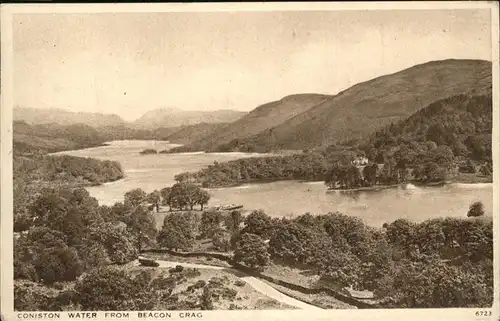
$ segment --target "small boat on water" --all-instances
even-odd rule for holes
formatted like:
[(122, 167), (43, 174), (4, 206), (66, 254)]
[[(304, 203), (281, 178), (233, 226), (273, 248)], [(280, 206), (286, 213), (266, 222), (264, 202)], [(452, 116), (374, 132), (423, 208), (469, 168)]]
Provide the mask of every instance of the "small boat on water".
[(229, 204), (227, 205), (220, 205), (213, 207), (217, 210), (234, 210), (243, 208), (243, 205)]
[(234, 210), (243, 208), (243, 205), (230, 204), (228, 205), (222, 206), (222, 208), (220, 209), (227, 210)]

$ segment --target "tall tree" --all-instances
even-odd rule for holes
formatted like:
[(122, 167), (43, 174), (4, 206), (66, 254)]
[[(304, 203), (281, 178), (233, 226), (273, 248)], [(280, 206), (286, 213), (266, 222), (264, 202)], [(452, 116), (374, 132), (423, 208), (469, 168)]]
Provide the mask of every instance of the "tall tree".
[(478, 201), (471, 204), (469, 210), (467, 214), (468, 217), (474, 217), (483, 216), (484, 214), (484, 206), (482, 202)]
[(153, 216), (150, 211), (143, 207), (137, 207), (129, 214), (128, 219), (126, 223), (131, 232), (135, 237), (137, 241), (137, 247), (140, 252), (144, 245), (152, 245), (154, 242), (156, 234), (156, 225), (155, 220)]
[(204, 206), (204, 205), (208, 204), (208, 203), (210, 199), (210, 194), (205, 190), (203, 190), (199, 188), (197, 188), (196, 193), (196, 201), (200, 206), (200, 207), (203, 212)]
[(169, 207), (169, 211), (172, 211), (172, 189), (171, 187), (167, 187), (162, 189), (161, 188), (160, 192), (162, 199), (162, 205), (168, 205)]
[(221, 220), (222, 222), (222, 213), (218, 211), (214, 210), (208, 210), (210, 211), (205, 211), (202, 213), (200, 225), (200, 230), (201, 236), (207, 238), (211, 238), (215, 232), (219, 231)]
[(271, 234), (274, 227), (271, 218), (267, 214), (260, 210), (258, 211), (254, 211), (246, 217), (244, 222), (246, 226), (242, 229), (241, 233), (246, 233), (258, 235), (264, 238), (268, 238)]
[(242, 215), (240, 211), (235, 210), (230, 213), (229, 214), (224, 216), (224, 224), (227, 229), (231, 232), (239, 231), (241, 222), (242, 222)]
[(157, 241), (160, 246), (176, 250), (180, 249), (183, 250), (189, 250), (193, 244), (195, 235), (192, 226), (192, 215), (177, 214), (173, 213), (167, 215), (164, 220), (163, 226), (161, 230), (157, 236)]
[(158, 191), (156, 190), (147, 195), (147, 200), (152, 206), (152, 207), (156, 209), (156, 212), (159, 212), (159, 210), (161, 199), (161, 193)]
[(125, 205), (131, 207), (135, 207), (140, 205), (145, 201), (146, 201), (147, 194), (141, 189), (140, 188), (136, 188), (129, 191), (125, 193), (124, 197), (124, 201)]
[(270, 263), (270, 256), (268, 252), (267, 245), (261, 237), (257, 235), (248, 233), (244, 233), (239, 240), (234, 254), (234, 261), (239, 262), (252, 268), (259, 270), (261, 270), (265, 267)]
[(108, 256), (112, 263), (123, 264), (131, 261), (137, 259), (138, 255), (138, 249), (136, 245), (135, 237), (129, 232), (125, 223), (118, 223), (107, 223), (97, 226), (93, 226), (88, 239), (98, 242), (103, 245), (106, 250)]

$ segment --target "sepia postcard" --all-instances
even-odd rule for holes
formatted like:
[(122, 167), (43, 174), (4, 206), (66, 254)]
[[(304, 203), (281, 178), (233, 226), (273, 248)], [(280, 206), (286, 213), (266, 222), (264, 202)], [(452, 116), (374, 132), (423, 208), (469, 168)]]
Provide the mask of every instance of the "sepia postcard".
[(1, 6), (1, 320), (288, 320), (500, 320), (499, 270), (499, 5), (495, 2), (389, 2), (106, 4), (9, 4)]

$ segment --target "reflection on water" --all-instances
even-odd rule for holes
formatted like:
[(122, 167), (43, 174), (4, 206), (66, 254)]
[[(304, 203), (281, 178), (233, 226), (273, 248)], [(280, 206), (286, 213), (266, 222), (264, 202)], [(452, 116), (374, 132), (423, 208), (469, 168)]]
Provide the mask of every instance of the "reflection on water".
[[(486, 215), (492, 215), (492, 184), (453, 184), (442, 187), (416, 187), (410, 184), (403, 188), (384, 189), (374, 191), (340, 192), (326, 193), (326, 186), (321, 182), (284, 181), (261, 184), (250, 184), (237, 187), (213, 189), (209, 190), (212, 197), (209, 204), (242, 204), (247, 209), (262, 209), (271, 216), (286, 216), (307, 213), (325, 213), (338, 211), (361, 218), (370, 225), (380, 226), (385, 222), (390, 222), (398, 218), (406, 218), (416, 221), (443, 216), (465, 217), (470, 203), (479, 200), (484, 203)], [(165, 149), (175, 146), (165, 142), (137, 141), (119, 141), (107, 146), (63, 153), (76, 156), (115, 160), (121, 163), (126, 175), (123, 180), (89, 188), (89, 192), (102, 203), (110, 205), (123, 199), (123, 194), (133, 188), (141, 188), (148, 192), (172, 185), (176, 174), (187, 171), (194, 171), (211, 164), (215, 161), (222, 162), (245, 157), (266, 156), (261, 154), (229, 153), (200, 153), (139, 155), (140, 151), (146, 148)]]
[(352, 200), (357, 201), (361, 198), (360, 197), (361, 192), (357, 191), (343, 191), (340, 193), (345, 196), (352, 199)]

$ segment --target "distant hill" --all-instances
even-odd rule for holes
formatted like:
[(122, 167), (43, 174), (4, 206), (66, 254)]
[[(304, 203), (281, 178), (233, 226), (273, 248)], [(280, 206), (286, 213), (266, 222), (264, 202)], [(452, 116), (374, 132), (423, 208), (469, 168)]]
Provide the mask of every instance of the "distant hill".
[[(362, 138), (390, 123), (399, 121), (438, 100), (468, 92), (475, 94), (480, 94), (492, 89), (492, 62), (477, 60), (446, 60), (431, 62), (418, 65), (393, 74), (382, 76), (369, 81), (357, 84), (338, 94), (333, 96), (276, 126), (244, 139), (234, 140), (216, 148), (220, 150), (300, 149), (325, 146), (346, 140)], [(207, 144), (208, 149), (213, 145)]]
[(146, 129), (136, 129), (132, 128), (127, 125), (121, 125), (117, 126), (109, 126), (101, 127), (97, 128), (98, 132), (108, 141), (119, 140), (130, 140), (134, 139), (143, 140), (168, 140), (168, 136), (180, 129), (180, 127), (159, 128), (150, 130)]
[(71, 112), (60, 109), (51, 108), (51, 109), (15, 107), (13, 112), (14, 120), (24, 121), (30, 124), (55, 124), (62, 125), (83, 124), (94, 127), (123, 125), (125, 123), (122, 118), (115, 114), (107, 114), (84, 112)]
[[(228, 110), (199, 112), (185, 112), (177, 109), (171, 113), (166, 110), (148, 112), (139, 120), (133, 123), (128, 123), (116, 115), (93, 113), (70, 112), (59, 109), (43, 109), (14, 107), (15, 136), (14, 140), (18, 151), (43, 153), (96, 146), (106, 141), (134, 139), (147, 140), (169, 140), (176, 143), (186, 144), (210, 134), (217, 129), (222, 127), (227, 123), (219, 123), (223, 120), (233, 121), (246, 113)], [(94, 136), (90, 145), (80, 141), (80, 132), (67, 132), (67, 128), (87, 128)], [(147, 123), (152, 126), (136, 126), (142, 122)], [(60, 135), (66, 132), (69, 136)], [(160, 126), (162, 123), (170, 126)], [(171, 116), (168, 121), (167, 115)]]
[(142, 130), (130, 128), (124, 125), (96, 127), (92, 127), (84, 124), (61, 125), (53, 123), (49, 124), (29, 124), (24, 121), (14, 121), (13, 126), (13, 141), (15, 154), (43, 154), (67, 150), (71, 150), (99, 146), (106, 142), (117, 140), (127, 140), (131, 139), (146, 140), (169, 140), (169, 136), (179, 130), (186, 131), (184, 127), (162, 128), (151, 130)]
[(178, 144), (189, 144), (193, 142), (203, 138), (217, 131), (227, 127), (229, 123), (199, 123), (199, 124), (183, 126), (174, 128), (171, 129), (174, 131), (172, 134), (166, 136), (165, 140)]
[[(347, 188), (354, 188), (396, 184), (407, 182), (423, 184), (450, 181), (469, 183), (492, 182), (492, 95), (491, 88), (483, 93), (467, 93), (453, 96), (434, 102), (403, 120), (383, 127), (361, 140), (332, 145), (327, 148), (287, 155), (245, 158), (211, 165), (198, 171), (186, 174), (186, 178), (207, 187), (213, 188), (233, 186), (243, 184), (284, 180), (306, 180), (318, 181), (324, 179), (332, 187), (342, 184)], [(367, 156), (368, 166), (362, 169), (363, 179), (351, 162), (361, 155)]]
[(41, 124), (31, 125), (24, 121), (14, 121), (13, 126), (13, 150), (15, 155), (20, 155), (43, 154), (60, 151), (93, 147), (102, 145), (107, 139), (100, 134), (96, 129), (90, 126), (81, 124), (66, 125), (52, 124)]
[[(407, 118), (414, 113), (437, 101), (466, 93), (473, 95), (482, 95), (491, 91), (492, 81), (492, 62), (477, 60), (457, 60), (451, 59), (420, 64), (393, 74), (383, 76), (357, 84), (333, 96), (317, 94), (301, 94), (293, 95), (262, 105), (247, 113), (229, 110), (209, 111), (184, 111), (176, 109), (159, 109), (148, 112), (135, 122), (126, 124), (119, 116), (87, 113), (73, 113), (60, 110), (52, 110), (16, 108), (14, 112), (14, 118), (33, 124), (40, 124), (65, 126), (78, 123), (97, 129), (97, 136), (91, 139), (91, 145), (98, 141), (104, 141), (122, 139), (160, 139), (185, 144), (181, 147), (172, 149), (173, 152), (184, 151), (264, 151), (280, 149), (292, 150), (324, 147), (344, 141), (362, 139), (385, 126)], [(56, 144), (56, 139), (69, 140), (74, 138), (57, 134), (52, 142), (45, 142), (41, 145)], [(76, 137), (79, 146), (86, 146), (86, 141), (80, 141), (81, 133), (77, 130)], [(21, 143), (30, 145), (29, 137), (25, 135)], [(33, 136), (43, 139), (45, 139), (36, 132)]]
[(242, 139), (254, 135), (283, 123), (292, 118), (323, 102), (327, 101), (331, 96), (316, 94), (299, 94), (285, 97), (280, 100), (267, 103), (256, 108), (238, 120), (226, 126), (220, 128), (211, 134), (196, 141), (186, 147), (186, 150), (211, 150), (222, 144), (226, 143), (234, 139)]
[(133, 127), (143, 129), (152, 129), (164, 127), (174, 127), (198, 124), (199, 123), (226, 123), (235, 121), (247, 113), (231, 110), (199, 111), (186, 111), (173, 108), (167, 109), (158, 109), (146, 112), (145, 114), (131, 124)]

